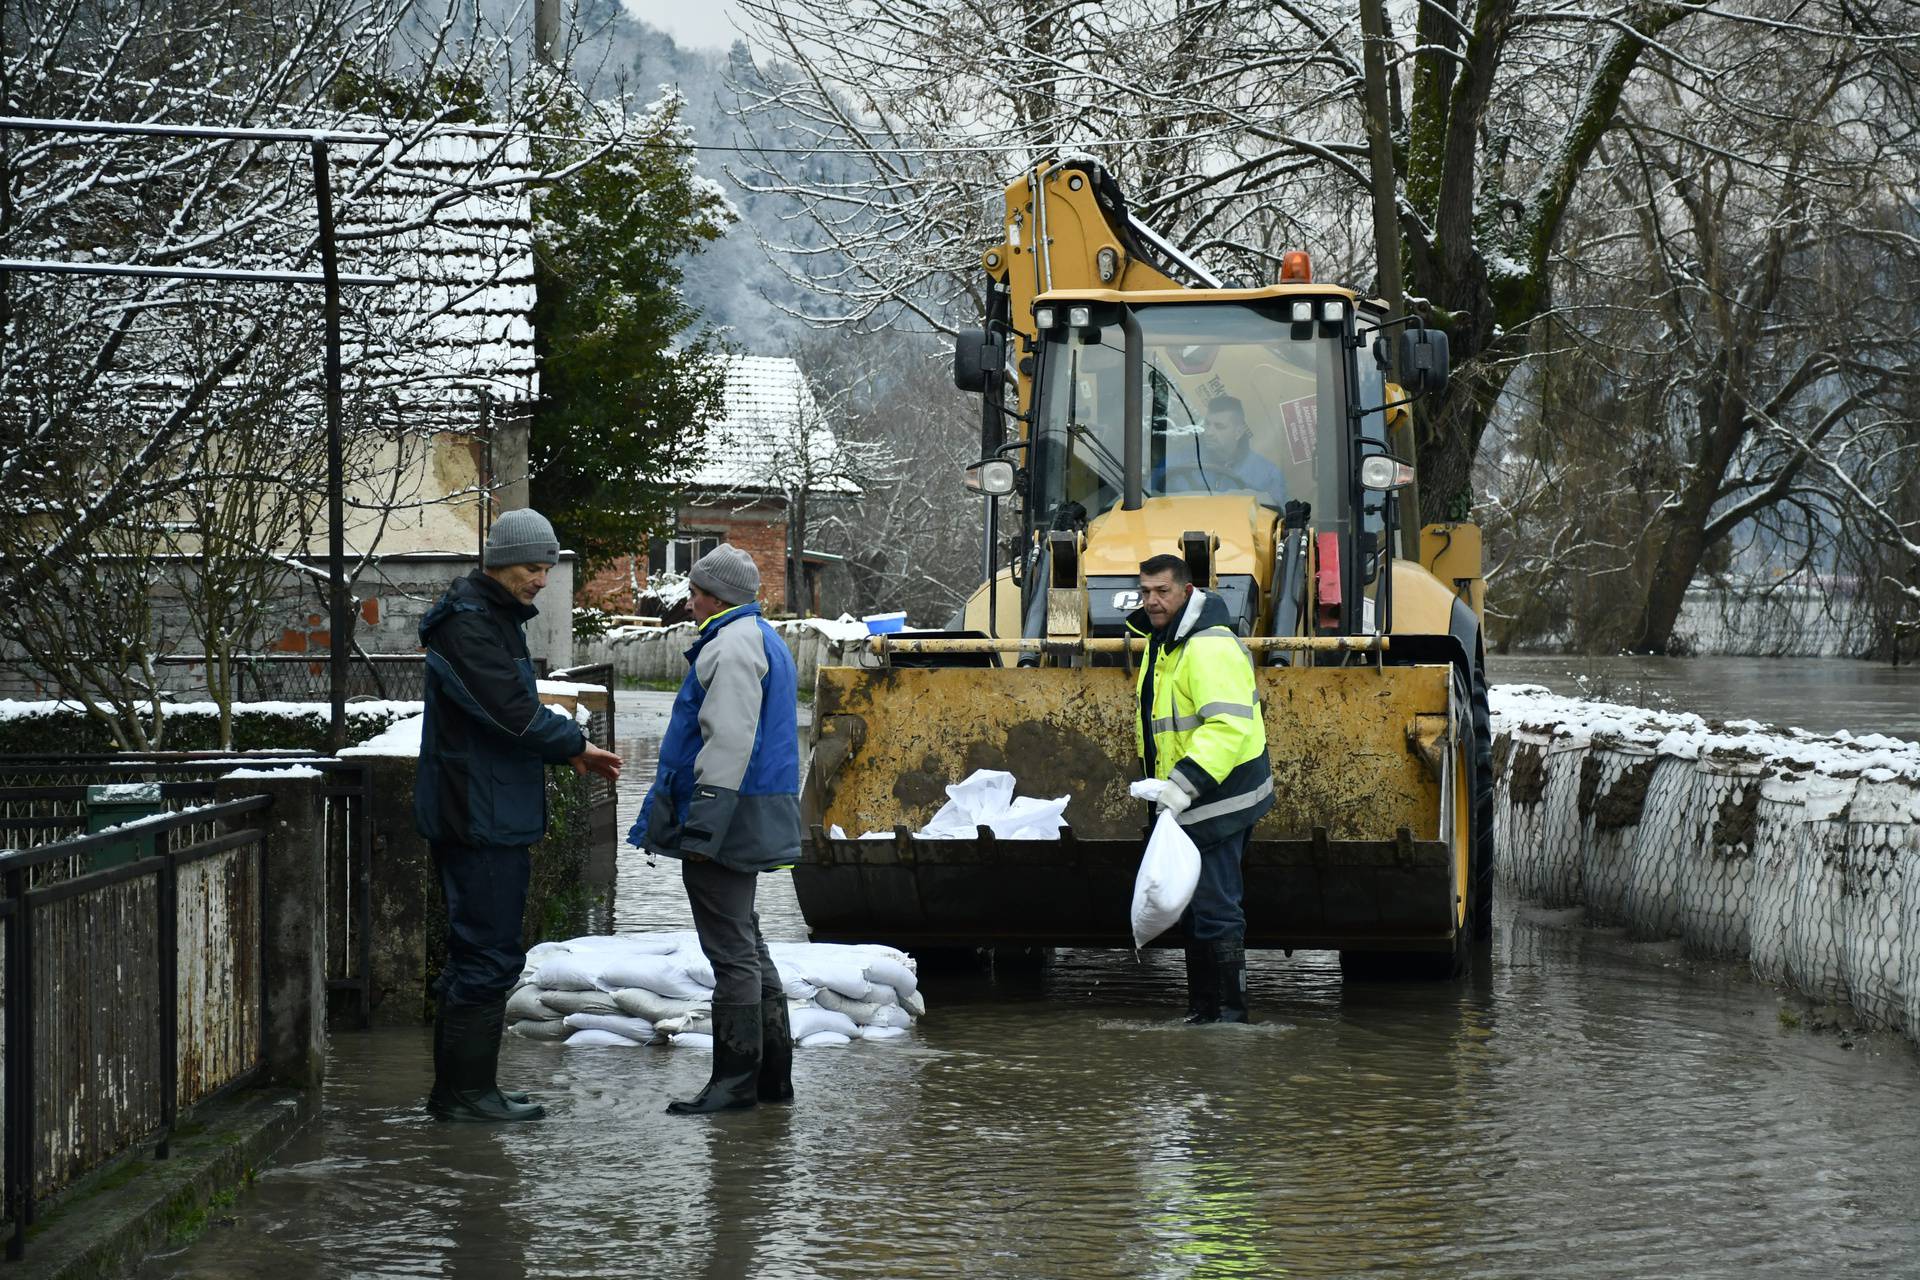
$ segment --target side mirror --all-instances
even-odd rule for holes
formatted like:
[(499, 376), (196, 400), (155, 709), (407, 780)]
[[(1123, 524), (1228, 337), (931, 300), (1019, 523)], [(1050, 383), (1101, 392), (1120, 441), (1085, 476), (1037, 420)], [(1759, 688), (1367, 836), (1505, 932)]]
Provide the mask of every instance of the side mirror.
[(1399, 335), (1400, 381), (1410, 394), (1416, 396), (1443, 391), (1447, 384), (1450, 372), (1449, 344), (1447, 334), (1442, 330), (1422, 326), (1405, 329)]
[(1015, 492), (1015, 470), (1013, 464), (1006, 459), (983, 459), (967, 467), (963, 474), (963, 483), (968, 490), (992, 497), (1003, 497)]
[(1400, 490), (1412, 484), (1415, 479), (1415, 471), (1412, 465), (1390, 454), (1375, 454), (1367, 457), (1360, 463), (1360, 479), (1362, 487), (1368, 490), (1385, 493)]
[(981, 393), (987, 392), (1004, 370), (1004, 347), (996, 336), (988, 330), (961, 330), (954, 338), (954, 385), (962, 391)]

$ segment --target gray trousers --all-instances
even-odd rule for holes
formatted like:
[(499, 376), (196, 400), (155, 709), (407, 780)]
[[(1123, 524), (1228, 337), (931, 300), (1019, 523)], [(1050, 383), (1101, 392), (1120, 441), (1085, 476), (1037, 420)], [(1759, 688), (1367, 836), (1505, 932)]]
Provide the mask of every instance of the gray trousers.
[(784, 988), (762, 935), (754, 905), (757, 877), (754, 873), (736, 871), (709, 860), (682, 859), (682, 875), (702, 951), (715, 971), (715, 1004), (751, 1004), (782, 995)]

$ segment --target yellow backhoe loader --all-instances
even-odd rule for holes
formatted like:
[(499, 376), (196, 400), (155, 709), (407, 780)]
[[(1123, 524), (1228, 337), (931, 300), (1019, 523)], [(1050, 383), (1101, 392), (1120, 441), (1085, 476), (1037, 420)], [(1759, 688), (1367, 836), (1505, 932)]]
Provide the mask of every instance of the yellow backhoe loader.
[[(803, 805), (810, 838), (794, 884), (815, 939), (888, 940), (907, 948), (1129, 946), (1129, 897), (1150, 814), (1127, 790), (1136, 777), (1134, 671), (1141, 647), (1122, 627), (1138, 603), (1137, 565), (1157, 553), (1183, 555), (1197, 583), (1221, 595), (1254, 657), (1278, 803), (1253, 831), (1245, 862), (1248, 947), (1338, 949), (1348, 972), (1450, 975), (1487, 931), (1491, 904), (1491, 761), (1480, 623), (1483, 589), (1478, 529), (1419, 520), (1410, 403), (1446, 384), (1446, 336), (1344, 288), (1314, 282), (1306, 254), (1286, 254), (1277, 285), (1229, 288), (1128, 213), (1119, 185), (1095, 162), (1071, 160), (1039, 164), (1005, 190), (1005, 241), (982, 254), (990, 301), (984, 327), (956, 340), (955, 382), (983, 395), (983, 456), (964, 481), (988, 500), (982, 584), (950, 631), (874, 638), (859, 665), (820, 669)], [(1059, 840), (921, 839), (912, 835), (946, 799), (944, 788), (982, 767), (1012, 771), (1020, 796), (1071, 797)]]

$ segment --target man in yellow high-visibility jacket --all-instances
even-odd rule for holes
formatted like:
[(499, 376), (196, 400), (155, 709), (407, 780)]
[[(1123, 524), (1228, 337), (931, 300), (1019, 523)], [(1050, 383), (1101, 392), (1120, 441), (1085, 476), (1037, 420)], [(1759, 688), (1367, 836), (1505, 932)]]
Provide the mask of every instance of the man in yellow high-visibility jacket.
[(1222, 599), (1193, 585), (1184, 559), (1160, 554), (1140, 565), (1142, 608), (1128, 618), (1128, 629), (1149, 639), (1139, 674), (1136, 743), (1145, 776), (1167, 781), (1156, 804), (1173, 815), (1199, 848), (1202, 874), (1184, 921), (1187, 934), (1188, 1022), (1247, 1022), (1242, 861), (1251, 827), (1274, 806), (1272, 773), (1251, 658), (1232, 627)]

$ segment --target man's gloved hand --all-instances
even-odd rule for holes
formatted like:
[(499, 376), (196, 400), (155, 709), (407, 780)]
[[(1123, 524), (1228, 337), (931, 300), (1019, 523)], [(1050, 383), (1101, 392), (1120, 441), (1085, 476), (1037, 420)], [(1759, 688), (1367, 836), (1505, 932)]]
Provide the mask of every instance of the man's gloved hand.
[(1171, 814), (1176, 818), (1189, 807), (1193, 798), (1186, 790), (1170, 780), (1161, 790), (1156, 801), (1160, 812)]

